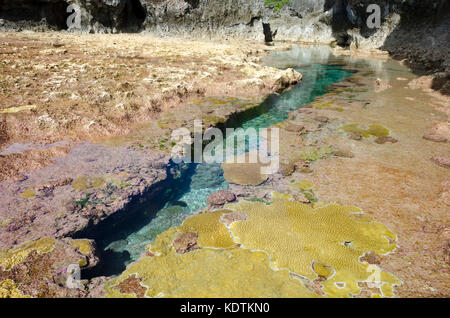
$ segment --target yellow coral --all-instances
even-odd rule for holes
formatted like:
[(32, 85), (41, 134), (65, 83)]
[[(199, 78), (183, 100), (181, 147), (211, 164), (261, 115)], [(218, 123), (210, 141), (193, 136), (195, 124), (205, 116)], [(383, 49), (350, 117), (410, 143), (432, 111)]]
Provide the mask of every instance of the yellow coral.
[(332, 101), (328, 102), (324, 102), (318, 101), (317, 102), (313, 102), (311, 105), (316, 108), (329, 108), (333, 107), (333, 103)]
[(88, 264), (86, 260), (85, 259), (81, 259), (78, 261), (78, 265), (81, 267), (83, 267), (87, 265)]
[(13, 266), (20, 263), (24, 261), (31, 252), (35, 250), (40, 254), (48, 253), (53, 250), (55, 244), (55, 240), (51, 238), (43, 238), (36, 241), (27, 242), (15, 248), (2, 250), (0, 252), (0, 266), (6, 270), (10, 270)]
[(218, 99), (213, 98), (209, 100), (209, 101), (215, 105), (223, 105), (228, 103), (228, 101)]
[(81, 191), (93, 188), (100, 188), (106, 184), (105, 179), (106, 178), (99, 177), (91, 178), (85, 177), (81, 177), (76, 179), (72, 182), (72, 186), (75, 190), (80, 191)]
[[(273, 201), (269, 206), (259, 202), (243, 201), (225, 206), (228, 210), (222, 210), (196, 215), (186, 220), (183, 225), (177, 228), (173, 227), (158, 236), (148, 249), (155, 256), (145, 256), (130, 266), (122, 275), (108, 283), (105, 288), (109, 297), (132, 297), (134, 294), (121, 294), (117, 288), (118, 284), (132, 275), (142, 279), (141, 285), (147, 288), (146, 297), (311, 297), (318, 296), (301, 283), (306, 279), (312, 280), (321, 277), (324, 292), (330, 297), (345, 297), (360, 294), (359, 282), (378, 283), (384, 297), (393, 297), (393, 286), (401, 282), (392, 275), (381, 271), (377, 266), (358, 261), (361, 256), (370, 251), (375, 253), (384, 254), (394, 250), (396, 236), (383, 225), (364, 216), (358, 208), (334, 204), (324, 205), (314, 209), (307, 205), (292, 201), (284, 195), (275, 193)], [(184, 254), (177, 254), (172, 246), (173, 241), (180, 232), (198, 232), (198, 244), (203, 248)], [(221, 216), (231, 211), (242, 212), (248, 214), (248, 220), (234, 222), (227, 228), (220, 221)], [(236, 247), (236, 242), (242, 243), (241, 247)]]
[(272, 198), (275, 199), (283, 199), (288, 200), (292, 199), (292, 196), (286, 193), (284, 193), (272, 192)]
[(172, 243), (175, 237), (179, 232), (177, 228), (173, 227), (168, 230), (158, 235), (155, 240), (148, 248), (148, 251), (157, 255), (166, 255), (170, 253), (173, 249), (172, 248)]
[(314, 183), (312, 181), (308, 180), (303, 180), (295, 184), (294, 185), (294, 186), (302, 190), (310, 190), (314, 187)]
[[(355, 207), (341, 206), (337, 204), (332, 204), (315, 209), (299, 202), (277, 199), (270, 206), (257, 202), (243, 201), (225, 206), (230, 210), (244, 212), (249, 216), (247, 221), (233, 223), (230, 228), (237, 241), (247, 248), (253, 250), (264, 250), (271, 255), (272, 264), (275, 268), (288, 269), (292, 272), (308, 278), (313, 279), (324, 273), (324, 267), (336, 272), (323, 283), (324, 290), (330, 297), (346, 297), (361, 293), (357, 283), (363, 281), (370, 281), (372, 274), (367, 263), (360, 262), (358, 258), (365, 253), (371, 251), (375, 253), (383, 254), (393, 251), (397, 246), (393, 243), (397, 237), (381, 223), (355, 218), (352, 214), (361, 214), (361, 210)], [(379, 279), (387, 286), (383, 287), (388, 293), (390, 286), (401, 283), (395, 277), (388, 273), (381, 272)], [(318, 268), (316, 273), (311, 265), (315, 262), (322, 264), (322, 268)], [(334, 283), (343, 283), (344, 287), (339, 287)]]
[(23, 293), (18, 289), (16, 285), (12, 280), (8, 279), (7, 280), (1, 281), (0, 284), (0, 298), (30, 298), (29, 296), (23, 295)]
[[(222, 168), (224, 171), (224, 177), (228, 182), (237, 184), (242, 185), (258, 185), (262, 183), (269, 177), (265, 174), (261, 174), (262, 167), (267, 167), (270, 165), (264, 163), (258, 162), (258, 158), (259, 154), (255, 149), (253, 151), (234, 157), (234, 161), (222, 163)], [(255, 159), (257, 162), (253, 163)]]
[(225, 225), (219, 221), (222, 215), (226, 213), (232, 213), (228, 210), (220, 210), (218, 211), (210, 212), (196, 215), (185, 220), (183, 224), (179, 229), (182, 232), (194, 232), (198, 233), (198, 243), (200, 247), (228, 248), (237, 245), (232, 239)]
[(388, 136), (390, 135), (390, 131), (386, 128), (381, 125), (373, 124), (368, 127), (370, 128), (364, 129), (359, 127), (359, 124), (348, 124), (341, 127), (339, 128), (350, 134), (351, 133), (355, 133), (359, 134), (363, 137), (365, 138), (369, 138), (371, 136), (377, 137)]
[[(328, 102), (324, 102), (318, 101), (317, 102), (313, 102), (311, 105), (315, 108), (325, 108), (332, 109), (337, 111), (342, 112), (344, 109), (340, 107), (335, 107), (333, 102), (332, 101)], [(331, 93), (330, 95), (332, 95)]]
[(320, 277), (328, 278), (333, 275), (334, 271), (333, 268), (327, 265), (317, 262), (313, 262), (312, 266), (315, 273)]
[(12, 221), (11, 218), (5, 218), (5, 220), (4, 218), (0, 224), (0, 226), (4, 227), (9, 225), (11, 222)]
[[(107, 287), (108, 297), (122, 297), (119, 291), (115, 290), (114, 287), (131, 275), (135, 274), (144, 280), (140, 284), (148, 288), (146, 297), (218, 297), (225, 298), (248, 297), (313, 297), (318, 296), (310, 291), (297, 280), (291, 277), (287, 270), (274, 271), (270, 268), (267, 254), (263, 252), (253, 252), (237, 248), (224, 250), (220, 249), (203, 249), (181, 255), (172, 252), (167, 255), (141, 258), (138, 262), (132, 265), (117, 279), (111, 282)], [(125, 298), (131, 295), (125, 293)]]
[(89, 240), (83, 239), (79, 239), (71, 242), (71, 246), (76, 247), (77, 247), (80, 252), (84, 254), (89, 254), (91, 251), (91, 244)]
[[(301, 297), (317, 297), (318, 295), (310, 291), (297, 279), (293, 278), (287, 270), (279, 270), (275, 271), (269, 267), (269, 256), (263, 252), (254, 252), (238, 248), (216, 248), (220, 245), (227, 246), (224, 242), (233, 243), (230, 236), (225, 227), (219, 220), (222, 215), (230, 211), (224, 210), (192, 216), (180, 229), (174, 227), (159, 235), (148, 249), (157, 256), (145, 256), (131, 266), (117, 278), (109, 282), (104, 286), (108, 297), (135, 297), (133, 293), (123, 294), (116, 287), (131, 275), (142, 278), (141, 285), (147, 287), (146, 297)], [(177, 254), (171, 244), (179, 232), (184, 231), (198, 231), (200, 244), (216, 247), (212, 249), (205, 248), (185, 254)], [(220, 237), (227, 235), (228, 239), (214, 240), (216, 231), (207, 228), (214, 227), (218, 232)]]
[(27, 198), (27, 199), (35, 197), (35, 192), (31, 189), (27, 189), (27, 190), (20, 194), (23, 198)]

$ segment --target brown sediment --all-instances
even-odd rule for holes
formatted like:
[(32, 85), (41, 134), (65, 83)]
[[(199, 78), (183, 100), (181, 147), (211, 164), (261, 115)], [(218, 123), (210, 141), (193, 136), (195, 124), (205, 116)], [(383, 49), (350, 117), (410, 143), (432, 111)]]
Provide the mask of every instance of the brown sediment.
[(146, 293), (147, 289), (141, 285), (142, 279), (136, 277), (136, 275), (130, 275), (130, 276), (118, 284), (115, 288), (119, 290), (121, 293), (128, 294), (135, 294), (137, 298), (144, 298)]

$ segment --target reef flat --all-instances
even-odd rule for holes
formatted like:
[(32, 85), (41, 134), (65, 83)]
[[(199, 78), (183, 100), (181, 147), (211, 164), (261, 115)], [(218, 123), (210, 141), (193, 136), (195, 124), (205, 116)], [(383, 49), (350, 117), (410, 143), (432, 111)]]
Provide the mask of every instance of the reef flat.
[[(9, 21), (19, 4), (25, 4), (25, 12), (34, 11), (36, 5), (25, 0), (12, 4), (0, 4), (0, 233), (0, 297), (446, 297), (450, 296), (450, 221), (449, 217), (450, 191), (448, 44), (446, 30), (448, 14), (444, 1), (415, 2), (384, 6), (383, 25), (372, 33), (362, 22), (366, 16), (353, 1), (228, 1), (172, 1), (173, 10), (166, 10), (168, 1), (115, 1), (100, 12), (96, 4), (83, 7), (83, 23), (80, 31), (47, 32), (54, 27), (60, 31), (65, 21), (56, 21), (43, 0), (47, 22)], [(279, 151), (280, 167), (272, 174), (260, 174), (261, 163), (228, 164), (175, 164), (172, 160), (172, 131), (182, 127), (194, 131), (194, 120), (200, 120), (207, 127), (279, 128)], [(63, 8), (66, 1), (61, 0), (56, 7)], [(146, 30), (138, 34), (119, 33)]]

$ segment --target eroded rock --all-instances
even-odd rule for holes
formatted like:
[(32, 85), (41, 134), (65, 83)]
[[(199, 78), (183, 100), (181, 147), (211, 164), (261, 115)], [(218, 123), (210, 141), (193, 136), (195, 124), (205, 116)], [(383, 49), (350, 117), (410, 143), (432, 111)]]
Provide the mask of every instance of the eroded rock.
[(248, 215), (242, 212), (233, 212), (231, 213), (223, 214), (220, 219), (220, 222), (228, 226), (237, 221), (243, 221), (247, 220), (248, 216)]
[(192, 232), (186, 232), (178, 235), (175, 239), (173, 243), (173, 246), (178, 254), (184, 254), (189, 252), (201, 248), (198, 244), (198, 233)]
[(230, 191), (226, 190), (220, 190), (213, 193), (209, 196), (207, 200), (208, 204), (213, 205), (222, 205), (236, 200), (236, 197), (234, 193)]

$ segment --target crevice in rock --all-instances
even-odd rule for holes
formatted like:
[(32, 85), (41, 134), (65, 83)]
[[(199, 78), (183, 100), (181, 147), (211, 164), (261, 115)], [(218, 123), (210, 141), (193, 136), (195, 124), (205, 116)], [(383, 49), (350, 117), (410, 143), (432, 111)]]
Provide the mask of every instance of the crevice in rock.
[(266, 44), (267, 43), (273, 42), (273, 39), (274, 35), (272, 31), (269, 23), (263, 23), (263, 30)]
[(82, 278), (89, 279), (100, 276), (111, 276), (119, 274), (126, 269), (126, 263), (131, 259), (130, 255), (127, 251), (121, 252), (117, 252), (110, 249), (104, 250), (110, 243), (122, 240), (132, 233), (139, 231), (142, 227), (149, 223), (156, 216), (156, 212), (163, 208), (169, 202), (175, 202), (186, 191), (190, 184), (190, 180), (195, 170), (195, 164), (182, 164), (178, 165), (171, 162), (166, 166), (167, 175), (166, 179), (150, 186), (143, 194), (134, 196), (129, 203), (123, 208), (97, 224), (90, 224), (87, 228), (72, 235), (73, 238), (84, 238), (93, 239), (96, 243), (100, 261), (95, 267), (87, 269), (82, 272)]
[(138, 32), (142, 30), (142, 27), (147, 15), (146, 11), (140, 2), (140, 0), (128, 0), (125, 5), (122, 15), (122, 19), (121, 23), (119, 27), (121, 31), (126, 32)]
[(252, 17), (250, 21), (250, 22), (247, 23), (247, 26), (254, 27), (256, 21), (258, 21), (262, 18), (259, 16), (255, 16), (257, 17)]
[(196, 9), (200, 6), (199, 5), (200, 0), (185, 0), (189, 5), (190, 3), (190, 5), (192, 9)]

